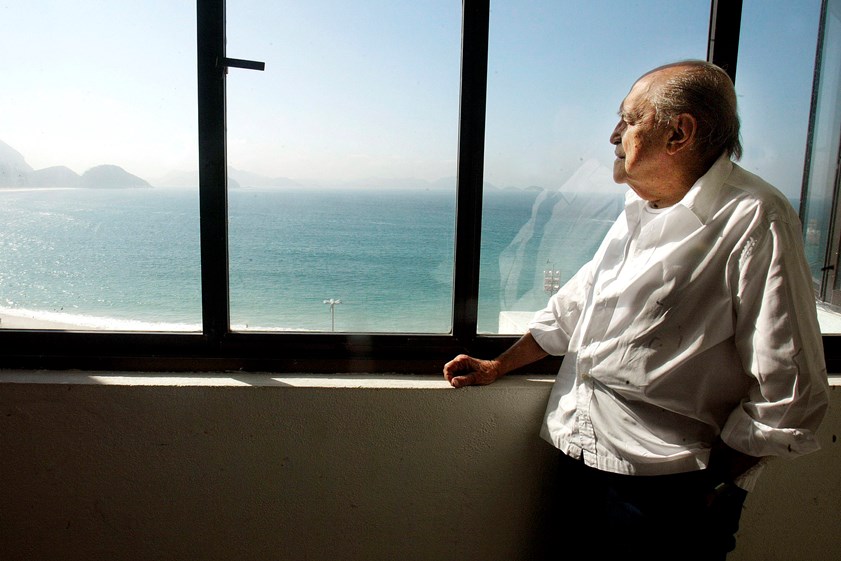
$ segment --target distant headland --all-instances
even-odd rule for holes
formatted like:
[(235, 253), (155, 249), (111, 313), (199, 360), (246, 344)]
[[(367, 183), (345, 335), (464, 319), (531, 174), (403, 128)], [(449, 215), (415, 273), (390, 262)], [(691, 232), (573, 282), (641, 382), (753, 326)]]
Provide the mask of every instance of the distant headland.
[[(0, 139), (0, 189), (79, 188), (98, 189), (159, 188), (182, 188), (199, 186), (199, 171), (173, 171), (149, 181), (133, 174), (116, 165), (100, 165), (89, 169), (80, 175), (69, 167), (62, 165), (35, 170), (29, 165), (22, 154)], [(454, 192), (457, 182), (455, 175), (433, 180), (420, 179), (415, 177), (371, 177), (328, 182), (316, 180), (302, 180), (278, 176), (265, 176), (228, 166), (227, 189), (252, 188), (314, 188), (408, 190), (445, 191)], [(533, 185), (527, 187), (511, 186), (500, 187), (484, 180), (482, 188), (486, 191), (498, 190), (513, 191), (544, 191), (544, 187)], [(586, 162), (581, 168), (587, 168), (593, 162)]]
[(7, 144), (0, 140), (0, 188), (74, 188), (109, 189), (140, 188), (152, 188), (151, 184), (147, 181), (126, 171), (121, 167), (114, 165), (102, 165), (93, 167), (80, 175), (69, 168), (64, 166), (55, 166), (36, 170), (27, 164), (23, 155)]

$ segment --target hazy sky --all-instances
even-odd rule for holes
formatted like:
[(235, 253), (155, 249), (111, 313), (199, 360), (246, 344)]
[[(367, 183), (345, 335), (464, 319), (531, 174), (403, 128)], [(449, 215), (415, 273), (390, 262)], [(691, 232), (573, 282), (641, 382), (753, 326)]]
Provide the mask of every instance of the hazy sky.
[[(231, 69), (228, 78), (229, 162), (236, 167), (265, 175), (331, 183), (373, 177), (434, 179), (455, 175), (459, 81), (460, 2), (453, 0), (228, 0), (228, 56), (266, 61), (266, 72)], [(0, 66), (0, 138), (23, 154), (34, 169), (65, 164), (80, 174), (92, 166), (110, 162), (151, 180), (170, 172), (196, 170), (195, 3), (171, 0), (0, 1)], [(608, 140), (619, 104), (633, 81), (651, 67), (682, 58), (705, 57), (709, 3), (705, 0), (656, 0), (633, 2), (566, 0), (503, 0), (492, 3), (486, 180), (501, 185), (558, 185), (586, 159), (595, 158), (609, 166), (613, 156)], [(799, 192), (820, 0), (745, 0), (737, 87), (744, 125), (745, 166), (768, 177), (787, 192)]]

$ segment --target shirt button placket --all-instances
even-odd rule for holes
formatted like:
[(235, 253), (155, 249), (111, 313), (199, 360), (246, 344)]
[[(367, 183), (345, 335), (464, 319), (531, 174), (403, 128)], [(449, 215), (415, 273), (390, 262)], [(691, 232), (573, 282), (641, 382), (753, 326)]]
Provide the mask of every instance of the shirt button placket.
[(579, 444), (582, 450), (589, 452), (595, 455), (595, 436), (593, 427), (590, 416), (590, 410), (593, 394), (593, 385), (592, 376), (590, 372), (591, 361), (579, 355), (577, 369), (579, 373), (580, 382), (577, 387), (577, 394), (576, 421), (580, 441)]

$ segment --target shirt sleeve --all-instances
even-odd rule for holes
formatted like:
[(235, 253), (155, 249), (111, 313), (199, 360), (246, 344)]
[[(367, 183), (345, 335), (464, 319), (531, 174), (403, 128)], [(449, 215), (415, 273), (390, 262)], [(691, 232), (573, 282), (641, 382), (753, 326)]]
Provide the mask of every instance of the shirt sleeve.
[(529, 325), (530, 332), (540, 347), (549, 354), (557, 356), (566, 354), (570, 349), (570, 342), (584, 309), (592, 280), (592, 273), (593, 261), (585, 265), (551, 297), (546, 307), (535, 314)]
[(810, 273), (807, 266), (796, 217), (775, 221), (764, 217), (757, 220), (751, 235), (746, 238), (739, 255), (734, 255), (731, 288), (734, 292), (735, 341), (745, 372), (752, 378), (748, 396), (730, 415), (722, 430), (721, 438), (729, 446), (748, 455), (794, 457), (820, 449), (815, 434), (828, 406), (828, 383)]

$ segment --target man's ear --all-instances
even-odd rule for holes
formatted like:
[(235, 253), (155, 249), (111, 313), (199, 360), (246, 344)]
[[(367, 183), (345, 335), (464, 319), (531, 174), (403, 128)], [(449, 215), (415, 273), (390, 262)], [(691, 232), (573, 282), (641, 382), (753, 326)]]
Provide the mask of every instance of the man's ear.
[(667, 146), (668, 153), (673, 154), (689, 148), (695, 144), (697, 129), (697, 121), (693, 115), (686, 113), (682, 113), (672, 119), (669, 125), (669, 136)]

